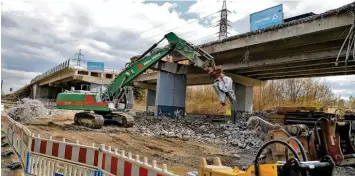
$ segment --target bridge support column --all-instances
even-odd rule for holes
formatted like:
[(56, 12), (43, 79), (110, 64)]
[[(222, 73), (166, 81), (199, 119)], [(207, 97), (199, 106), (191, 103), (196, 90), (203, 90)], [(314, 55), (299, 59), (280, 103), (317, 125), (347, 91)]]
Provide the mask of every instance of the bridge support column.
[(154, 112), (155, 106), (156, 94), (156, 90), (151, 89), (147, 89), (146, 107), (146, 111), (149, 112)]
[(39, 84), (34, 84), (32, 87), (32, 99), (37, 99), (41, 98), (46, 99), (55, 99), (57, 95), (57, 94), (61, 92), (61, 88), (57, 87), (41, 86), (37, 85)]
[(185, 108), (186, 86), (187, 80), (185, 74), (176, 74), (168, 72), (163, 71), (159, 71), (157, 79), (156, 98), (155, 103), (155, 117), (163, 116), (176, 117), (184, 116), (185, 112)]
[(36, 99), (37, 97), (37, 91), (38, 85), (36, 84), (35, 83), (32, 87), (32, 99)]
[(235, 123), (237, 117), (240, 117), (241, 114), (245, 112), (253, 112), (253, 86), (247, 86), (237, 83), (233, 83), (233, 90), (234, 90), (237, 102), (233, 105), (232, 106), (232, 116)]

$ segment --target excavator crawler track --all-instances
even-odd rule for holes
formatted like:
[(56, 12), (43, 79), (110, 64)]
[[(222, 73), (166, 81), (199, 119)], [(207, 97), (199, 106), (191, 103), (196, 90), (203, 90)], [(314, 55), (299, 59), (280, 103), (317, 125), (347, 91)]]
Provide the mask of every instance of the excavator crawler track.
[(95, 113), (85, 112), (79, 112), (81, 113), (76, 113), (74, 119), (75, 124), (81, 125), (84, 126), (91, 128), (98, 129), (102, 128), (102, 127), (104, 124), (104, 120), (103, 116)]
[(128, 113), (122, 112), (110, 112), (112, 113), (103, 114), (103, 116), (105, 119), (105, 125), (107, 120), (108, 121), (116, 123), (121, 127), (128, 128), (133, 126), (134, 122), (134, 118), (130, 115)]

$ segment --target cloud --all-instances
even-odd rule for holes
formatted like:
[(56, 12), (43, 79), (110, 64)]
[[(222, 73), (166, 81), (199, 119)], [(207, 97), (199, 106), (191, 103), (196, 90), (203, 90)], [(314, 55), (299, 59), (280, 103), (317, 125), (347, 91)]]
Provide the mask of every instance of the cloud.
[(324, 78), (327, 83), (331, 88), (334, 93), (344, 99), (348, 99), (351, 96), (355, 97), (355, 75), (350, 75), (346, 76), (334, 76), (326, 77)]
[[(326, 3), (322, 0), (301, 0), (297, 1), (291, 0), (284, 0), (286, 1), (278, 0), (274, 1), (270, 0), (228, 0), (227, 3), (227, 9), (232, 12), (228, 14), (228, 20), (232, 22), (231, 26), (228, 30), (233, 34), (248, 32), (250, 28), (250, 17), (249, 19), (250, 14), (257, 12), (276, 5), (283, 4), (284, 16), (286, 18), (310, 12), (319, 13), (332, 9), (337, 8), (346, 4), (353, 2), (353, 0), (342, 0), (330, 1)], [(221, 1), (197, 0), (198, 1), (189, 8), (189, 12), (193, 12), (199, 10), (197, 13), (200, 17), (220, 10), (222, 7)], [(211, 17), (215, 23), (220, 19)]]
[(10, 92), (10, 88), (13, 88), (11, 89), (16, 90), (20, 88), (29, 83), (31, 79), (35, 77), (37, 75), (41, 73), (37, 72), (29, 72), (17, 70), (13, 70), (1, 68), (1, 75), (3, 82), (3, 87), (2, 91), (3, 91), (6, 93)]
[[(153, 3), (146, 3), (142, 0), (128, 1), (84, 1), (80, 0), (76, 1), (22, 1), (15, 0), (11, 1), (2, 2), (2, 10), (1, 14), (2, 26), (2, 47), (2, 69), (39, 73), (44, 72), (54, 67), (60, 63), (68, 59), (73, 58), (75, 53), (80, 49), (85, 56), (83, 59), (89, 61), (99, 61), (104, 62), (109, 69), (120, 69), (128, 62), (130, 57), (140, 54), (160, 39), (168, 32), (173, 31), (184, 38), (186, 36), (195, 42), (203, 42), (197, 39), (215, 33), (215, 29), (209, 28), (198, 23), (190, 22), (196, 19), (188, 19), (180, 18), (180, 14), (175, 10), (178, 4), (166, 2), (160, 5)], [(13, 79), (8, 72), (1, 78), (8, 79)], [(31, 75), (33, 79), (37, 75)], [(25, 81), (17, 84), (25, 84)]]
[[(69, 58), (73, 58), (75, 53), (81, 48), (85, 61), (98, 61), (105, 62), (105, 66), (111, 69), (122, 69), (130, 57), (141, 54), (152, 45), (159, 40), (168, 32), (173, 31), (183, 38), (196, 44), (200, 44), (217, 39), (218, 28), (214, 27), (219, 18), (218, 12), (221, 8), (223, 1), (198, 0), (194, 3), (181, 3), (177, 1), (161, 3), (154, 3), (142, 0), (122, 1), (107, 0), (103, 1), (86, 1), (82, 0), (72, 1), (66, 0), (58, 1), (44, 0), (28, 1), (12, 0), (3, 2), (1, 16), (2, 24), (1, 29), (2, 47), (2, 69), (1, 73), (6, 85), (12, 84), (13, 88), (19, 88), (37, 75), (50, 69)], [(228, 30), (232, 35), (248, 31), (249, 27), (249, 14), (283, 2), (286, 17), (300, 14), (312, 11), (318, 13), (343, 5), (352, 1), (340, 0), (325, 3), (319, 0), (309, 1), (300, 1), (243, 0), (239, 1), (227, 1), (227, 7), (232, 13), (228, 16), (233, 26)], [(329, 83), (337, 89), (339, 85), (335, 83)]]

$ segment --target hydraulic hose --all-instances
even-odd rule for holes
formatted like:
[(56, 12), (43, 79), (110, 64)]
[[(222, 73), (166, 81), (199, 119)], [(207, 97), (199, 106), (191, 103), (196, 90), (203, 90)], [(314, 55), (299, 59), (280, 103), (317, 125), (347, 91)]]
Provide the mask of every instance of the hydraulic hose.
[(258, 159), (265, 148), (270, 145), (275, 143), (279, 143), (285, 146), (290, 150), (291, 150), (292, 154), (296, 157), (296, 159), (300, 160), (299, 157), (296, 152), (287, 142), (279, 140), (272, 140), (268, 142), (263, 145), (259, 150), (255, 158), (254, 165), (255, 172), (255, 176), (259, 176)]
[(138, 56), (140, 57), (135, 60), (138, 61), (144, 57), (157, 46), (158, 46), (158, 44), (162, 42), (166, 37), (164, 36), (163, 38), (153, 45), (140, 56)]
[(318, 132), (317, 128), (320, 121), (325, 121), (329, 120), (323, 117), (322, 117), (318, 119), (315, 123), (313, 131), (314, 131), (314, 135), (315, 135), (320, 145), (320, 140), (321, 140), (319, 135)]
[[(299, 140), (295, 137), (292, 136), (287, 139), (287, 143), (291, 141), (292, 140), (297, 143), (298, 147), (300, 148), (303, 160), (304, 161), (308, 161), (307, 156), (305, 152), (305, 150), (303, 146)], [(288, 148), (286, 148), (285, 151), (285, 156), (287, 162), (288, 159)]]

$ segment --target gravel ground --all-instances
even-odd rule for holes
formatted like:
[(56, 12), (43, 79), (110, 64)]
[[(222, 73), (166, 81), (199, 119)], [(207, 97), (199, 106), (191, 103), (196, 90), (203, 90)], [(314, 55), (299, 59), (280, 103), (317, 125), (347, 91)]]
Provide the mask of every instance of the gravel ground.
[[(162, 162), (169, 163), (170, 167), (177, 166), (183, 168), (196, 169), (198, 166), (199, 158), (206, 156), (218, 156), (222, 158), (224, 164), (228, 166), (237, 166), (241, 168), (250, 165), (256, 153), (263, 143), (263, 134), (257, 131), (249, 130), (247, 128), (246, 122), (248, 118), (254, 115), (264, 118), (265, 114), (261, 113), (253, 114), (244, 114), (238, 118), (238, 123), (234, 124), (227, 118), (217, 120), (214, 117), (202, 115), (188, 115), (183, 118), (175, 119), (164, 117), (160, 118), (156, 118), (152, 116), (142, 115), (135, 116), (135, 122), (134, 127), (126, 129), (115, 126), (106, 126), (101, 129), (91, 129), (86, 127), (74, 125), (73, 120), (74, 112), (70, 111), (51, 109), (46, 109), (40, 101), (24, 99), (16, 103), (16, 106), (9, 110), (8, 114), (16, 120), (28, 125), (31, 130), (44, 135), (48, 134), (59, 137), (65, 137), (74, 140), (85, 140), (90, 143), (91, 142), (118, 145), (122, 147), (126, 150), (132, 150), (136, 153), (157, 158)], [(334, 171), (334, 175), (355, 175), (355, 169), (351, 167), (337, 167)], [(89, 138), (89, 136), (97, 136), (94, 138)], [(151, 147), (154, 142), (156, 147)], [(183, 146), (187, 146), (186, 150)]]

